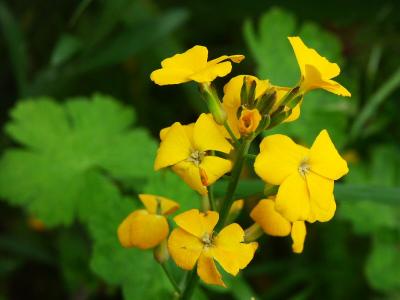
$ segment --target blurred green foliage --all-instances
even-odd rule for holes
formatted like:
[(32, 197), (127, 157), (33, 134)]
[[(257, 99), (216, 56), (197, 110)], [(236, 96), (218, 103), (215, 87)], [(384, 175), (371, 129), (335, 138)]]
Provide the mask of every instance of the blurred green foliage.
[[(138, 205), (137, 193), (146, 192), (165, 195), (180, 202), (182, 209), (200, 205), (199, 197), (170, 172), (155, 173), (152, 168), (159, 130), (175, 121), (192, 122), (196, 114), (206, 108), (191, 85), (159, 89), (149, 81), (149, 73), (157, 67), (162, 59), (197, 44), (209, 46), (211, 58), (224, 54), (247, 53), (247, 60), (234, 68), (233, 75), (255, 73), (277, 85), (295, 84), (300, 73), (286, 36), (300, 35), (307, 44), (341, 66), (340, 80), (353, 94), (352, 99), (344, 100), (323, 91), (313, 91), (304, 100), (301, 117), (297, 122), (278, 127), (274, 131), (287, 134), (308, 146), (322, 128), (327, 129), (350, 163), (350, 174), (334, 188), (338, 206), (337, 217), (330, 223), (310, 226), (304, 252), (301, 256), (292, 255), (287, 239), (262, 237), (261, 250), (253, 263), (236, 278), (224, 274), (229, 288), (225, 290), (202, 285), (194, 292), (196, 299), (400, 299), (400, 129), (398, 104), (400, 81), (400, 8), (396, 1), (371, 1), (367, 4), (356, 1), (320, 2), (279, 1), (268, 3), (260, 1), (233, 2), (192, 1), (185, 3), (171, 0), (159, 1), (124, 0), (42, 1), (0, 1), (0, 60), (2, 67), (0, 74), (0, 121), (5, 132), (0, 137), (0, 218), (0, 299), (167, 299), (172, 290), (150, 252), (122, 249), (118, 243), (116, 229), (121, 220)], [(238, 188), (237, 197), (255, 195), (264, 189), (261, 183), (249, 177)], [(239, 220), (245, 223), (253, 201), (251, 196)], [(226, 183), (222, 180), (215, 189), (221, 195)], [(179, 277), (183, 273), (171, 263), (174, 276)], [(37, 224), (37, 218), (44, 222), (44, 227)]]

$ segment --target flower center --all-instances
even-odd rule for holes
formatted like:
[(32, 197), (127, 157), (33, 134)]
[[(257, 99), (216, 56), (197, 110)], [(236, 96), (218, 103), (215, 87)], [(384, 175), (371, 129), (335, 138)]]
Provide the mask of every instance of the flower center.
[(299, 165), (298, 170), (301, 176), (302, 175), (303, 177), (309, 172), (310, 168), (310, 167), (307, 160), (305, 160)]
[(197, 150), (193, 150), (190, 155), (187, 159), (187, 161), (194, 163), (197, 166), (199, 166), (203, 159), (205, 155), (205, 152), (202, 152)]
[(210, 247), (212, 244), (212, 235), (208, 234), (210, 233), (205, 233), (201, 239), (201, 240), (203, 243), (205, 247)]

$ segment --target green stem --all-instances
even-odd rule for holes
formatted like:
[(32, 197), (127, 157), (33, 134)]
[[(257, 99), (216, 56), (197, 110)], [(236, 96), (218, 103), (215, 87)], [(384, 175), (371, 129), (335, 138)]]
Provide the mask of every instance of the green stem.
[(227, 218), (231, 207), (234, 200), (234, 195), (241, 173), (245, 159), (246, 155), (248, 152), (252, 139), (250, 138), (245, 140), (240, 146), (238, 151), (231, 175), (230, 181), (219, 213), (219, 221), (215, 229), (217, 232), (220, 231), (225, 224)]
[(181, 294), (180, 300), (189, 300), (191, 297), (193, 293), (199, 279), (198, 275), (197, 274), (196, 268), (194, 268), (191, 272), (185, 285), (185, 287)]
[(181, 291), (177, 283), (168, 269), (165, 262), (159, 264), (161, 265), (161, 266), (172, 285), (174, 289), (178, 294), (179, 296), (181, 293)]
[(235, 145), (239, 145), (240, 143), (238, 139), (236, 137), (234, 133), (229, 125), (227, 121), (225, 121), (224, 124), (223, 124), (225, 128), (229, 134), (233, 141)]
[(208, 195), (210, 207), (212, 211), (217, 211), (217, 208), (214, 195), (214, 190), (213, 185), (209, 185), (211, 186), (208, 186)]

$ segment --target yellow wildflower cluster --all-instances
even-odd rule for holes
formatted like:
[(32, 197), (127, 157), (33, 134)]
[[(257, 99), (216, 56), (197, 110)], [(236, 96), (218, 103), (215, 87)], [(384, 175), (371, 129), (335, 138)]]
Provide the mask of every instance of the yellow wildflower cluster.
[[(224, 87), (222, 101), (212, 82), (218, 77), (224, 77), (231, 72), (233, 62), (238, 63), (245, 59), (243, 55), (225, 55), (209, 61), (207, 47), (195, 46), (181, 54), (177, 54), (160, 62), (163, 68), (153, 71), (150, 77), (158, 85), (178, 84), (193, 81), (197, 83), (210, 112), (201, 114), (195, 122), (187, 125), (176, 122), (160, 131), (160, 144), (154, 165), (156, 171), (170, 167), (186, 184), (199, 193), (203, 202), (202, 211), (198, 211), (201, 204), (193, 201), (193, 209), (182, 212), (174, 217), (175, 225), (171, 232), (167, 218), (180, 207), (176, 202), (161, 196), (143, 194), (138, 196), (145, 208), (133, 211), (118, 227), (118, 236), (122, 246), (145, 249), (154, 248), (156, 259), (162, 264), (178, 295), (188, 295), (197, 277), (193, 277), (181, 288), (174, 281), (165, 264), (169, 256), (181, 268), (196, 273), (205, 283), (226, 286), (215, 262), (228, 273), (234, 276), (251, 262), (258, 247), (257, 241), (262, 232), (274, 236), (291, 236), (293, 252), (302, 253), (306, 234), (306, 223), (323, 222), (329, 221), (334, 215), (336, 208), (333, 191), (335, 182), (348, 172), (347, 164), (338, 153), (326, 130), (322, 130), (310, 148), (299, 145), (286, 136), (278, 134), (268, 135), (268, 130), (285, 122), (292, 122), (300, 118), (300, 108), (307, 93), (315, 89), (323, 89), (342, 96), (350, 96), (349, 92), (341, 85), (332, 79), (341, 73), (338, 65), (329, 61), (305, 45), (299, 37), (289, 37), (302, 75), (295, 87), (283, 87), (274, 85), (268, 80), (249, 75), (239, 75), (229, 80)], [(250, 217), (255, 223), (244, 231), (235, 221), (247, 199), (234, 201), (235, 193), (245, 161), (255, 155), (248, 155), (250, 145), (261, 132), (265, 136), (260, 145), (260, 152), (255, 156), (254, 171), (268, 185), (277, 186), (275, 194), (267, 193), (251, 210)], [(228, 189), (221, 199), (216, 199), (211, 186), (227, 173)]]

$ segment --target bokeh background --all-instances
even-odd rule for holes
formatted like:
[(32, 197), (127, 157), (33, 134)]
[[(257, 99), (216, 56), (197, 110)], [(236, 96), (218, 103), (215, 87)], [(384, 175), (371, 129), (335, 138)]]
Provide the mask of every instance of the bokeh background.
[[(274, 132), (281, 132), (308, 146), (322, 128), (328, 129), (335, 143), (350, 165), (350, 174), (334, 187), (339, 209), (333, 221), (309, 226), (304, 253), (298, 256), (290, 252), (290, 239), (263, 237), (259, 252), (251, 265), (237, 278), (227, 277), (228, 289), (218, 289), (202, 285), (195, 292), (194, 299), (391, 299), (400, 299), (400, 1), (263, 1), (89, 0), (0, 1), (0, 124), (3, 129), (0, 138), (0, 299), (168, 299), (170, 288), (150, 253), (119, 248), (115, 232), (119, 223), (137, 204), (137, 192), (159, 193), (180, 200), (182, 207), (188, 208), (198, 204), (197, 196), (170, 173), (154, 174), (152, 166), (159, 130), (175, 121), (192, 122), (205, 107), (194, 84), (158, 87), (149, 80), (149, 73), (158, 67), (162, 59), (198, 44), (208, 46), (212, 58), (225, 54), (246, 54), (246, 60), (233, 68), (232, 74), (256, 74), (278, 85), (294, 85), (300, 76), (287, 36), (300, 35), (307, 44), (341, 66), (342, 72), (338, 80), (352, 92), (352, 99), (345, 99), (320, 91), (311, 92), (305, 99), (300, 120), (277, 128)], [(262, 188), (249, 167), (237, 196), (257, 194)], [(250, 196), (240, 216), (241, 224), (250, 225), (248, 214), (256, 199)], [(216, 84), (221, 88), (227, 79), (217, 79)], [(177, 277), (182, 274), (171, 262), (171, 266)]]

